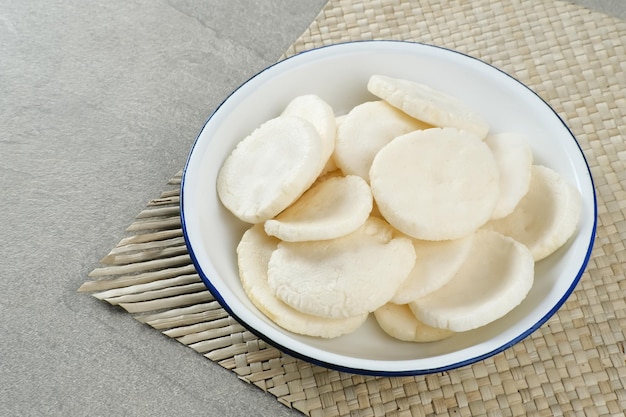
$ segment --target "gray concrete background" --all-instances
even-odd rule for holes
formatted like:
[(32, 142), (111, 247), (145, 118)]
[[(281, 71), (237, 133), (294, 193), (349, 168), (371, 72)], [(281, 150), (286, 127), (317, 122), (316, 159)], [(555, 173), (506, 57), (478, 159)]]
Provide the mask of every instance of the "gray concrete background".
[[(0, 416), (154, 416), (158, 415), (215, 416), (298, 416), (267, 394), (237, 379), (235, 375), (109, 305), (76, 291), (102, 256), (123, 237), (125, 228), (150, 199), (164, 189), (166, 181), (182, 167), (195, 136), (209, 114), (231, 90), (259, 70), (276, 61), (316, 17), (326, 0), (292, 1), (208, 1), (178, 0), (160, 1), (0, 0), (0, 294)], [(626, 19), (626, 3), (622, 0), (576, 0), (579, 4)]]

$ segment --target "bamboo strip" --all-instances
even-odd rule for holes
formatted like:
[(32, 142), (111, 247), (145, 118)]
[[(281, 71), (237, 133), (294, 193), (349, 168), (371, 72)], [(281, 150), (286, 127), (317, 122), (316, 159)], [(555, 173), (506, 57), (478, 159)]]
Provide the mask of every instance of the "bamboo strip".
[(211, 340), (224, 336), (229, 335), (235, 333), (244, 331), (246, 329), (240, 324), (235, 322), (235, 323), (227, 325), (223, 327), (213, 328), (179, 337), (177, 340), (182, 343), (186, 345), (196, 344), (199, 342)]
[(234, 343), (236, 344), (231, 344), (222, 348), (216, 349), (205, 353), (204, 356), (213, 361), (217, 362), (227, 358), (232, 357), (236, 355), (246, 353), (247, 351), (247, 343)]
[[(94, 281), (88, 281), (82, 284), (78, 291), (83, 292), (93, 292), (102, 291), (129, 286), (147, 283), (178, 276), (196, 273), (195, 267), (190, 264), (178, 267), (166, 268), (160, 270), (147, 272), (135, 275), (126, 276), (122, 276), (112, 279), (106, 279)], [(106, 277), (106, 274), (101, 275)]]
[(126, 231), (132, 232), (137, 231), (147, 230), (162, 229), (177, 229), (181, 227), (181, 220), (180, 216), (174, 216), (174, 217), (152, 220), (144, 220), (136, 221), (132, 223), (127, 227)]
[(145, 242), (141, 243), (135, 243), (123, 244), (121, 243), (110, 251), (108, 255), (114, 255), (131, 252), (136, 252), (158, 248), (177, 246), (185, 245), (185, 239), (181, 236), (173, 237), (173, 238), (157, 240), (149, 240)]
[(173, 185), (180, 185), (182, 181), (183, 171), (184, 170), (179, 170), (168, 182), (168, 184)]
[(187, 254), (187, 247), (183, 243), (183, 245), (161, 248), (155, 245), (152, 249), (145, 248), (144, 250), (129, 254), (121, 254), (111, 253), (102, 259), (100, 263), (107, 265), (123, 265), (165, 258), (170, 258)]
[[(273, 347), (268, 347), (254, 352), (250, 352), (242, 356), (247, 366), (252, 363), (260, 363), (279, 358), (283, 356), (283, 352)], [(249, 375), (250, 371), (249, 367), (237, 367), (237, 355), (220, 361), (220, 365), (227, 369), (232, 370), (241, 376)], [(278, 374), (284, 373), (284, 370), (280, 370)]]
[(191, 274), (187, 275), (182, 275), (172, 278), (164, 279), (143, 284), (131, 285), (92, 294), (95, 297), (102, 300), (109, 300), (126, 295), (146, 292), (164, 288), (173, 287), (192, 283), (201, 282), (200, 277), (196, 274)]
[(124, 246), (134, 244), (138, 244), (155, 242), (183, 236), (182, 229), (173, 229), (169, 230), (164, 230), (130, 236), (123, 238), (118, 244), (118, 246)]
[(161, 207), (153, 209), (146, 209), (142, 211), (135, 217), (141, 219), (155, 217), (170, 217), (178, 215), (180, 212), (180, 208), (177, 206), (167, 206), (165, 207)]
[[(272, 368), (256, 372), (253, 374), (248, 374), (242, 373), (242, 368), (237, 368), (233, 369), (239, 376), (244, 377), (248, 381), (253, 383), (281, 376), (284, 376), (285, 370), (280, 367), (276, 368)], [(267, 355), (271, 359), (274, 353), (270, 350)], [(259, 355), (258, 358), (264, 358), (266, 355)]]
[(217, 309), (203, 312), (201, 313), (195, 313), (177, 317), (146, 322), (152, 327), (159, 330), (177, 328), (208, 322), (216, 321), (223, 318), (229, 317), (228, 313), (223, 309)]
[(238, 329), (236, 332), (232, 331), (229, 332), (223, 331), (221, 336), (212, 338), (208, 340), (205, 340), (190, 344), (188, 346), (196, 351), (200, 353), (210, 352), (228, 348), (237, 345), (245, 344), (245, 341), (255, 339), (250, 332), (245, 331), (241, 325), (237, 324), (229, 327), (233, 329)]
[(161, 197), (163, 198), (179, 196), (180, 194), (180, 188), (175, 188), (177, 189), (166, 190), (161, 193)]
[(171, 196), (162, 196), (162, 197), (151, 200), (147, 205), (150, 207), (157, 206), (162, 206), (166, 205), (179, 204), (180, 202), (180, 197), (177, 195), (173, 195)]
[(176, 318), (187, 315), (192, 314), (215, 310), (221, 310), (222, 308), (218, 302), (212, 299), (209, 303), (200, 303), (192, 306), (176, 308), (166, 311), (140, 315), (136, 315), (135, 318), (139, 321), (145, 323), (153, 323), (165, 320)]
[(97, 268), (92, 271), (89, 275), (91, 277), (102, 277), (107, 276), (129, 274), (151, 270), (164, 269), (185, 264), (191, 264), (190, 256), (186, 254), (164, 259), (159, 259), (125, 265), (119, 265)]
[[(210, 313), (210, 315), (206, 314), (203, 321), (188, 325), (184, 325), (163, 331), (163, 333), (172, 338), (179, 338), (188, 335), (201, 332), (208, 330), (229, 326), (238, 323), (232, 317), (227, 314), (225, 310), (214, 310), (206, 313)], [(182, 318), (190, 317), (190, 315), (186, 316), (182, 316)], [(198, 314), (204, 314), (202, 313), (195, 313)]]
[(113, 305), (133, 303), (134, 304), (151, 300), (171, 298), (171, 297), (185, 294), (196, 293), (200, 291), (206, 291), (205, 285), (201, 282), (172, 286), (165, 288), (133, 294), (128, 294), (115, 297), (107, 298), (104, 300)]
[(213, 296), (205, 289), (195, 293), (175, 296), (163, 299), (130, 303), (119, 303), (120, 306), (130, 313), (141, 313), (149, 311), (154, 311), (176, 307), (194, 305), (192, 304), (213, 300)]

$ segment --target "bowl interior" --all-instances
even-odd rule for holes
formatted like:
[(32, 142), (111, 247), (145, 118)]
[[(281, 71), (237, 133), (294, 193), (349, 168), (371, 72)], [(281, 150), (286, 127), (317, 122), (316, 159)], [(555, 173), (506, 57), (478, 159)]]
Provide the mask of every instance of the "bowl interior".
[[(594, 188), (588, 166), (580, 149), (568, 128), (552, 109), (533, 92), (510, 76), (478, 60), (447, 49), (415, 43), (387, 41), (368, 41), (335, 45), (302, 53), (272, 66), (258, 74), (232, 93), (211, 116), (198, 136), (185, 167), (182, 189), (183, 228), (190, 253), (198, 271), (218, 300), (241, 322), (269, 341), (291, 354), (319, 364), (353, 372), (386, 375), (430, 373), (465, 365), (498, 352), (522, 339), (548, 319), (565, 300), (576, 284), (586, 265), (594, 239), (596, 211)], [(250, 303), (239, 282), (235, 249), (242, 234), (249, 226), (238, 221), (220, 204), (215, 187), (216, 177), (222, 163), (237, 143), (263, 122), (277, 116), (296, 95), (315, 93), (332, 105), (337, 115), (345, 114), (358, 103), (377, 99), (366, 90), (368, 77), (376, 73), (418, 81), (456, 96), (470, 105), (490, 123), (492, 132), (514, 131), (526, 134), (530, 141), (536, 163), (553, 168), (579, 189), (583, 197), (583, 212), (577, 234), (558, 252), (536, 265), (535, 283), (524, 302), (503, 318), (479, 329), (458, 334), (444, 341), (418, 344), (398, 341), (387, 336), (379, 329), (372, 317), (357, 332), (330, 340), (295, 335), (276, 326)]]

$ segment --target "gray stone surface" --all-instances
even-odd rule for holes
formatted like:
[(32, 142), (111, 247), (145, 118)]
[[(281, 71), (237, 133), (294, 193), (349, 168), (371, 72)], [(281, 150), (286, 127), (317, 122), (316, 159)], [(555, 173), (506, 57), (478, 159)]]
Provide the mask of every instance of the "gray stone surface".
[(576, 0), (570, 2), (581, 6), (606, 14), (622, 19), (626, 19), (626, 1), (622, 0)]
[[(109, 305), (76, 291), (99, 261), (120, 239), (126, 227), (140, 210), (165, 187), (166, 181), (182, 167), (197, 132), (209, 114), (231, 90), (259, 70), (275, 61), (314, 19), (326, 1), (182, 0), (156, 1), (0, 0), (0, 295), (0, 416), (97, 416), (108, 415), (141, 416), (169, 415), (204, 416), (288, 416), (300, 414), (283, 406), (271, 396), (237, 379), (235, 375)], [(576, 1), (581, 4), (620, 17), (626, 17), (625, 1)]]

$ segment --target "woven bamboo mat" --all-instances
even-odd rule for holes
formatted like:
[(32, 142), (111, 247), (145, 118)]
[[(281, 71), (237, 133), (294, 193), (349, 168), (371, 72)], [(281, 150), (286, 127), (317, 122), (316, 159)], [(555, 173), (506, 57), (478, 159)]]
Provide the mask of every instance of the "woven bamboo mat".
[(343, 373), (315, 366), (285, 355), (248, 332), (220, 307), (203, 285), (188, 257), (180, 228), (179, 203), (180, 172), (171, 180), (167, 190), (149, 203), (128, 228), (128, 234), (102, 261), (102, 265), (91, 272), (89, 280), (79, 289), (126, 310), (138, 320), (175, 339), (277, 398), (277, 400), (310, 416), (480, 416), (555, 416), (623, 416), (626, 408), (626, 281), (624, 277), (626, 225), (626, 22), (559, 1), (484, 0), (478, 1), (407, 1), (331, 0), (304, 34), (285, 53), (285, 57), (313, 47), (350, 40), (371, 39), (394, 39), (418, 41), (456, 49), (495, 65), (527, 84), (554, 107), (574, 132), (591, 166), (598, 194), (599, 213), (597, 239), (589, 265), (576, 290), (555, 316), (524, 341), (493, 357), (453, 371), (418, 377), (378, 378)]

